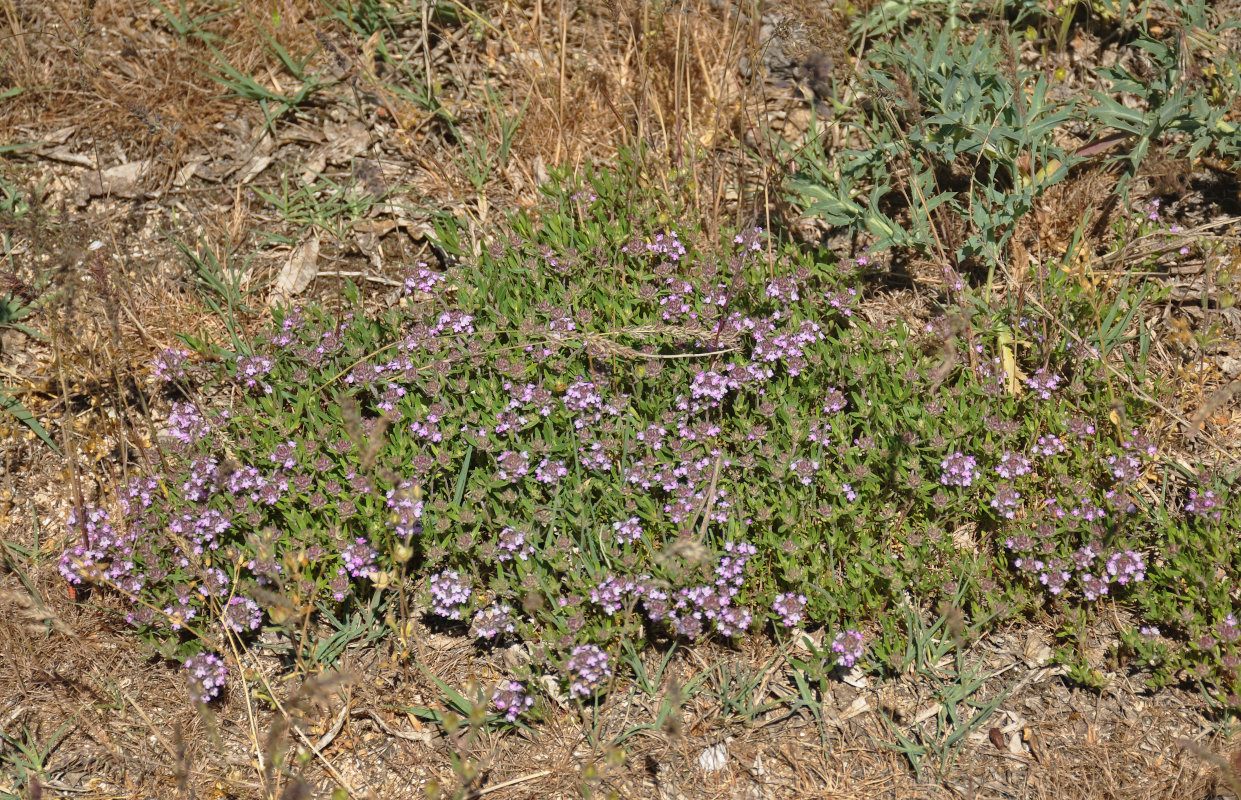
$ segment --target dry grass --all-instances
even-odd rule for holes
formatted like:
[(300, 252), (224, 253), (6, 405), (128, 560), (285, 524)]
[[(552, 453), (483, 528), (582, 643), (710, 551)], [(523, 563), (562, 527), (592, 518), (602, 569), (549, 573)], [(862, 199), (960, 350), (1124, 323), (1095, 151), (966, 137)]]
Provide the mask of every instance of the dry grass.
[[(773, 711), (746, 723), (722, 715), (727, 697), (712, 697), (710, 680), (664, 725), (656, 724), (672, 684), (654, 698), (617, 692), (589, 719), (557, 709), (532, 732), (453, 737), (393, 707), (439, 707), (440, 691), (391, 646), (346, 652), (338, 683), (305, 676), (290, 682), (273, 661), (239, 653), (278, 704), (232, 693), (211, 715), (190, 708), (175, 669), (140, 652), (107, 595), (74, 604), (54, 568), (69, 505), (106, 498), (134, 465), (159, 459), (156, 432), (163, 402), (153, 391), (144, 366), (182, 330), (224, 337), (222, 322), (203, 308), (170, 237), (245, 262), (253, 286), (270, 276), (285, 252), (261, 246), (265, 236), (299, 232), (252, 192), (279, 188), (278, 169), (305, 170), (329, 120), (359, 120), (369, 133), (365, 152), (410, 207), (443, 210), (471, 219), (479, 230), (504, 210), (538, 208), (538, 186), (549, 169), (613, 163), (620, 148), (642, 148), (635, 172), (670, 198), (668, 214), (718, 223), (787, 225), (772, 189), (785, 170), (776, 142), (802, 144), (807, 112), (792, 86), (737, 68), (779, 46), (810, 65), (808, 83), (850, 73), (838, 22), (807, 0), (778, 10), (790, 23), (763, 31), (760, 4), (490, 2), (476, 12), (453, 0), (422, 23), (364, 41), (330, 19), (321, 3), (229, 4), (202, 26), (228, 64), (277, 93), (297, 88), (266, 42), (300, 55), (322, 50), (309, 65), (334, 77), (318, 98), (285, 116), (267, 146), (257, 105), (227, 94), (207, 73), (217, 57), (199, 38), (174, 36), (155, 5), (133, 0), (1, 1), (0, 88), (28, 87), (0, 107), (0, 143), (48, 141), (27, 159), (0, 163), (0, 178), (26, 189), (42, 211), (0, 223), (16, 245), (19, 278), (50, 272), (52, 301), (36, 320), (50, 343), (4, 335), (4, 378), (67, 451), (63, 460), (8, 417), (1, 418), (0, 538), (35, 550), (33, 566), (0, 557), (0, 730), (46, 743), (63, 727), (43, 781), (43, 797), (310, 797), (345, 783), (360, 797), (422, 797), (429, 780), (456, 787), (453, 757), (473, 759), (478, 777), (462, 790), (472, 798), (577, 797), (587, 791), (658, 798), (1214, 797), (1221, 772), (1207, 755), (1227, 752), (1195, 696), (1169, 690), (1153, 697), (1123, 685), (1103, 695), (1066, 687), (1053, 672), (1020, 659), (1022, 633), (1000, 632), (977, 644), (971, 659), (1006, 671), (987, 691), (1025, 684), (1000, 707), (1004, 741), (1025, 735), (1019, 754), (998, 751), (987, 734), (967, 741), (951, 774), (917, 779), (902, 756), (881, 744), (893, 740), (882, 716), (917, 719), (933, 689), (908, 680), (889, 687), (833, 687), (822, 728), (807, 715)], [(442, 116), (417, 104), (399, 72), (368, 57), (381, 44), (439, 87), (439, 101), (465, 139), (502, 144), (497, 111), (482, 100), (492, 87), (505, 115), (525, 114), (512, 140), (512, 159), (477, 192), (457, 160), (462, 145)], [(1034, 261), (1068, 241), (1065, 226), (1106, 189), (1106, 177), (1086, 175), (1051, 194), (1020, 242)], [(324, 241), (324, 258), (336, 271), (359, 271), (379, 282), (384, 268), (427, 254), (413, 226), (398, 227), (378, 243), (378, 262), (349, 237)], [(503, 653), (478, 655), (455, 640), (422, 630), (424, 667), (453, 687), (501, 674)], [(739, 651), (708, 645), (681, 653), (669, 667), (683, 687), (722, 664), (753, 675), (775, 661), (772, 643), (756, 641)], [(1183, 415), (1215, 403), (1204, 420), (1215, 437), (1236, 434), (1234, 399), (1209, 400), (1231, 385), (1228, 377), (1199, 369), (1176, 404)], [(136, 199), (80, 196), (95, 170), (150, 159)], [(903, 318), (922, 302), (908, 292), (881, 296), (867, 313)], [(281, 777), (272, 757), (309, 752), (304, 787)], [(777, 666), (765, 674), (765, 700), (795, 693), (790, 676)], [(1183, 362), (1175, 332), (1182, 309), (1165, 312), (1166, 365)], [(729, 754), (722, 770), (707, 773), (698, 763), (705, 749), (722, 744)], [(264, 146), (274, 165), (241, 182)], [(1102, 236), (1113, 210), (1101, 206), (1089, 228)], [(330, 299), (340, 284), (321, 278), (310, 291)], [(216, 4), (185, 3), (190, 15), (209, 15)], [(351, 165), (327, 162), (327, 173), (347, 179)], [(198, 158), (201, 170), (183, 182), (177, 175)], [(635, 729), (620, 754), (607, 743)]]

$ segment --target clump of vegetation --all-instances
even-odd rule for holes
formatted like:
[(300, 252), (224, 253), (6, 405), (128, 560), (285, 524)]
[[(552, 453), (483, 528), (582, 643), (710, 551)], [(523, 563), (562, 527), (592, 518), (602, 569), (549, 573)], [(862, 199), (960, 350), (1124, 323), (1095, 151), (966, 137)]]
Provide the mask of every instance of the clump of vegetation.
[[(534, 703), (528, 692), (542, 674), (558, 674), (567, 697), (587, 702), (616, 683), (622, 647), (711, 636), (726, 640), (825, 625), (830, 635), (819, 666), (899, 669), (909, 635), (893, 608), (951, 602), (980, 624), (1048, 607), (1081, 621), (1106, 599), (1130, 606), (1140, 622), (1125, 642), (1161, 682), (1188, 666), (1235, 705), (1238, 630), (1228, 590), (1241, 558), (1227, 535), (1238, 506), (1220, 481), (1176, 488), (1142, 426), (1151, 408), (1136, 399), (1118, 399), (1097, 342), (1066, 340), (1037, 308), (1000, 306), (989, 317), (953, 306), (921, 325), (868, 323), (856, 310), (863, 288), (857, 263), (797, 253), (747, 229), (716, 245), (692, 230), (645, 230), (630, 209), (624, 187), (595, 174), (584, 191), (553, 189), (554, 210), (538, 226), (517, 218), (512, 238), (492, 243), (475, 263), (410, 270), (402, 304), (368, 319), (352, 294), (337, 314), (315, 307), (281, 309), (269, 334), (238, 352), (215, 352), (221, 366), (199, 365), (189, 350), (166, 351), (153, 370), (184, 398), (174, 405), (163, 473), (136, 478), (122, 494), (119, 519), (96, 507), (76, 518), (60, 570), (71, 583), (95, 582), (126, 598), (127, 620), (166, 656), (188, 661), (198, 699), (208, 700), (223, 682), (218, 659), (234, 637), (281, 650), (307, 669), (326, 655), (315, 630), (358, 613), (406, 638), (414, 615), (476, 639), (480, 647), (523, 641), (535, 658), (493, 689), (493, 722), (512, 723)], [(1185, 546), (1194, 540), (1214, 549), (1230, 580), (1216, 579)], [(1088, 306), (1066, 302), (1057, 312), (1070, 330), (1089, 329)], [(232, 409), (214, 410), (202, 400), (204, 387), (237, 393)], [(443, 228), (446, 246), (460, 251), (453, 227)]]

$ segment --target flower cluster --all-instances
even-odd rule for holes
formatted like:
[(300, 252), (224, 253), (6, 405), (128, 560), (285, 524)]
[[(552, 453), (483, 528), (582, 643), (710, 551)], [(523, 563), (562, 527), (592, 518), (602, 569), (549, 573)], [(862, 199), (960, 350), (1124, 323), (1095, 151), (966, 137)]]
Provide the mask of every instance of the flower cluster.
[(1005, 539), (1005, 547), (1014, 554), (1013, 565), (1021, 572), (1031, 576), (1051, 594), (1059, 595), (1075, 581), (1084, 598), (1092, 602), (1109, 593), (1113, 585), (1123, 586), (1144, 581), (1146, 574), (1146, 562), (1143, 554), (1131, 549), (1118, 549), (1105, 556), (1102, 548), (1096, 541), (1084, 544), (1066, 556), (1061, 555), (1055, 539), (1056, 528), (1047, 522), (1036, 527), (1032, 533), (1022, 533)]
[(569, 683), (569, 694), (571, 698), (584, 699), (593, 695), (601, 689), (612, 676), (608, 655), (594, 644), (575, 646), (564, 666), (564, 672)]
[(429, 584), (432, 600), (432, 609), (435, 614), (450, 620), (460, 620), (472, 593), (468, 579), (463, 579), (457, 571), (445, 570), (431, 577)]
[(431, 271), (424, 262), (418, 262), (415, 267), (406, 276), (404, 280), (404, 294), (408, 295), (418, 292), (429, 294), (435, 292), (437, 286), (444, 283), (446, 279), (444, 275)]
[(238, 357), (236, 362), (235, 377), (247, 388), (261, 387), (265, 394), (272, 394), (272, 387), (260, 380), (271, 372), (273, 365), (271, 359), (263, 356)]
[(977, 463), (975, 457), (960, 452), (956, 452), (941, 461), (942, 474), (940, 480), (943, 485), (950, 486), (966, 487), (971, 486), (973, 482), (979, 478), (981, 474), (977, 468)]
[(497, 560), (501, 562), (512, 560), (514, 556), (523, 561), (527, 560), (534, 551), (533, 546), (526, 542), (528, 534), (511, 527), (505, 527), (499, 535)]
[(533, 707), (534, 700), (526, 694), (524, 684), (518, 681), (512, 680), (500, 682), (493, 692), (491, 701), (493, 706), (508, 722), (513, 723), (523, 713)]
[(626, 520), (613, 522), (612, 526), (616, 540), (621, 543), (630, 542), (635, 542), (641, 539), (644, 531), (638, 517), (631, 517)]
[(847, 669), (852, 668), (859, 659), (865, 654), (865, 640), (861, 633), (851, 628), (837, 634), (834, 638), (830, 648), (833, 653), (837, 654), (837, 661), (838, 665)]
[(1190, 490), (1184, 509), (1188, 514), (1205, 519), (1216, 520), (1221, 519), (1221, 513), (1219, 509), (1220, 501), (1214, 490), (1205, 490), (1200, 493), (1196, 490)]
[(216, 698), (226, 683), (227, 669), (223, 661), (217, 655), (205, 652), (191, 657), (184, 662), (184, 668), (187, 673), (187, 680), (190, 697), (193, 702), (205, 704)]
[(341, 556), (343, 563), (338, 570), (338, 574), (347, 574), (355, 578), (369, 577), (377, 571), (377, 560), (378, 554), (375, 549), (371, 547), (367, 539), (363, 537), (357, 537), (354, 541), (341, 550)]
[(1063, 379), (1059, 374), (1049, 373), (1044, 368), (1039, 368), (1033, 375), (1027, 378), (1025, 382), (1028, 388), (1044, 400), (1049, 400), (1052, 394), (1059, 386)]
[(513, 610), (509, 605), (502, 603), (496, 603), (481, 610), (476, 613), (471, 626), (471, 632), (477, 638), (492, 640), (504, 633), (513, 633), (516, 629), (513, 619)]
[(187, 377), (183, 367), (190, 354), (188, 350), (168, 348), (161, 351), (152, 362), (153, 371), (155, 378), (164, 382), (170, 382), (183, 380)]
[(809, 600), (803, 595), (791, 593), (777, 594), (772, 604), (772, 610), (780, 619), (781, 624), (785, 627), (793, 627), (802, 621), (804, 610)]

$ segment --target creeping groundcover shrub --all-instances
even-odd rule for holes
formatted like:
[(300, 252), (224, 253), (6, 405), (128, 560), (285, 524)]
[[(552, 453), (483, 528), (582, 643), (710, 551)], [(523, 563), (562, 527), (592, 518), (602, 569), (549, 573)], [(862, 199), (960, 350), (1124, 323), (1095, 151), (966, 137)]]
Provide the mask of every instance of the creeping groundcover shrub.
[[(1176, 489), (1139, 423), (1146, 409), (1129, 402), (1123, 427), (1108, 420), (1117, 400), (1092, 348), (1041, 336), (1017, 353), (957, 308), (920, 322), (871, 322), (860, 313), (856, 265), (781, 251), (758, 230), (746, 230), (714, 249), (697, 247), (695, 231), (634, 229), (622, 193), (597, 178), (589, 192), (562, 195), (537, 231), (526, 221), (467, 266), (411, 269), (402, 304), (369, 319), (351, 291), (352, 309), (284, 308), (266, 337), (223, 354), (224, 368), (199, 366), (182, 350), (161, 357), (157, 374), (177, 386), (162, 473), (136, 477), (121, 492), (116, 516), (94, 506), (73, 517), (60, 572), (72, 583), (90, 582), (125, 599), (125, 619), (164, 654), (187, 663), (195, 700), (210, 701), (225, 681), (230, 639), (311, 659), (319, 651), (304, 633), (361, 608), (407, 637), (414, 616), (476, 638), (479, 648), (524, 641), (534, 660), (493, 688), (494, 719), (513, 721), (534, 703), (529, 691), (552, 673), (570, 698), (590, 700), (620, 681), (621, 643), (789, 634), (794, 628), (827, 627), (824, 667), (900, 668), (906, 635), (894, 606), (955, 600), (971, 620), (1005, 618), (1037, 607), (1079, 616), (1104, 603), (1122, 603), (1136, 620), (1125, 651), (1158, 681), (1192, 670), (1219, 696), (1236, 704), (1239, 631), (1227, 586), (1237, 584), (1236, 507), (1222, 482)], [(201, 401), (204, 386), (236, 397), (225, 411)], [(1045, 328), (1028, 310), (1004, 322), (1013, 330)]]

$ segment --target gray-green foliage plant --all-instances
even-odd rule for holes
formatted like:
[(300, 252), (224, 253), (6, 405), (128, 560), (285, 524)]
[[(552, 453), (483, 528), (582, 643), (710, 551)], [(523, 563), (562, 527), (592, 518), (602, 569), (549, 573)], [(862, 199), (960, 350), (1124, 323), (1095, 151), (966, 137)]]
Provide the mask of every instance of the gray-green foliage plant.
[[(787, 183), (791, 195), (810, 214), (837, 226), (866, 230), (875, 238), (873, 250), (897, 247), (932, 255), (955, 267), (993, 268), (1005, 260), (1007, 241), (1044, 191), (1067, 177), (1074, 166), (1093, 156), (1124, 167), (1117, 190), (1124, 194), (1154, 147), (1165, 157), (1214, 155), (1230, 158), (1241, 152), (1241, 130), (1228, 118), (1241, 86), (1237, 56), (1222, 45), (1221, 32), (1236, 21), (1213, 22), (1202, 2), (1179, 7), (1181, 26), (1157, 38), (1143, 25), (1121, 46), (1115, 65), (1100, 69), (1106, 88), (1088, 92), (1089, 103), (1053, 90), (1059, 81), (1040, 65), (1018, 58), (1016, 36), (996, 20), (982, 19), (971, 39), (947, 25), (935, 33), (919, 27), (893, 41), (877, 40), (866, 53), (867, 70), (860, 80), (865, 100), (849, 108), (836, 103), (837, 123), (845, 130), (846, 147), (830, 153), (811, 146), (797, 152), (798, 173)], [(1071, 151), (1061, 143), (1084, 130), (1094, 132), (1091, 143)]]
[[(831, 154), (803, 151), (801, 170), (789, 186), (804, 201), (807, 214), (820, 215), (833, 225), (866, 229), (877, 238), (873, 250), (904, 246), (923, 252), (938, 252), (956, 262), (993, 263), (1018, 220), (1030, 211), (1037, 196), (1066, 176), (1073, 157), (1054, 142), (1053, 132), (1074, 118), (1074, 103), (1054, 100), (1047, 77), (1017, 64), (1010, 44), (982, 30), (970, 45), (946, 28), (937, 35), (917, 31), (893, 45), (878, 44), (870, 55), (870, 102), (843, 120), (851, 146)], [(951, 235), (940, 219), (941, 208), (959, 219), (966, 235)]]

